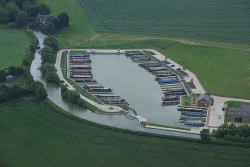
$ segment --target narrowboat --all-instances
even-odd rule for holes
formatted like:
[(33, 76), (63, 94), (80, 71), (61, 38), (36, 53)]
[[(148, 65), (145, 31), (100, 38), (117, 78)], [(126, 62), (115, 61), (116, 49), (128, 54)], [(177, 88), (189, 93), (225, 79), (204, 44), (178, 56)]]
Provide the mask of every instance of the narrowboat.
[[(168, 70), (168, 68), (165, 67), (162, 67), (162, 66), (161, 67), (150, 67), (148, 68), (148, 71), (161, 71), (161, 70)], [(169, 73), (169, 70), (168, 73)], [(165, 72), (165, 71), (164, 71)], [(166, 71), (167, 72), (167, 71)]]
[(136, 55), (143, 55), (143, 53), (141, 52), (135, 52), (131, 53), (126, 53), (125, 56), (130, 57)]
[(85, 63), (92, 62), (92, 61), (88, 59), (89, 60), (81, 60), (75, 59), (77, 60), (70, 60), (70, 63)]
[(112, 92), (112, 89), (110, 88), (91, 88), (87, 90), (90, 92)]
[(82, 87), (88, 89), (93, 88), (103, 88), (103, 86), (101, 85), (85, 85)]
[(168, 101), (179, 100), (179, 97), (175, 95), (170, 95), (172, 96), (168, 96), (162, 97), (162, 101)]
[(91, 71), (87, 71), (75, 70), (71, 70), (70, 72), (74, 74), (76, 74), (81, 73), (79, 74), (84, 73), (91, 73)]
[(71, 66), (70, 69), (92, 69), (92, 67), (90, 66), (79, 67), (75, 66)]
[(193, 116), (206, 117), (206, 115), (200, 112), (191, 112), (187, 111), (183, 111), (182, 110), (181, 115), (188, 115)]
[(96, 82), (96, 80), (92, 79), (76, 79), (75, 82)]
[(167, 105), (175, 105), (179, 104), (179, 100), (174, 100), (172, 101), (164, 101), (160, 104), (164, 106)]
[(202, 120), (188, 120), (188, 119), (184, 121), (184, 122), (185, 125), (189, 125), (202, 126), (205, 124)]
[(175, 82), (179, 82), (179, 79), (177, 78), (169, 78), (167, 79), (161, 79), (157, 82), (160, 83), (168, 83)]
[(189, 108), (181, 107), (176, 109), (179, 111), (186, 111), (199, 112), (207, 112), (205, 110), (196, 108)]
[(92, 78), (94, 76), (90, 75), (70, 75), (70, 78)]

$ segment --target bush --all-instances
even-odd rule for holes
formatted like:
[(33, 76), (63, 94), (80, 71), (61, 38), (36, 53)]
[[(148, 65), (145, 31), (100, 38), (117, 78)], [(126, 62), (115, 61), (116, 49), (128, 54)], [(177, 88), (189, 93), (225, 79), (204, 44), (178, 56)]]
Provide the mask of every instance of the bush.
[(52, 82), (58, 84), (59, 84), (59, 80), (60, 82), (58, 75), (57, 76), (56, 72), (52, 71), (48, 72), (47, 72), (45, 76), (46, 76), (46, 80), (50, 82)]

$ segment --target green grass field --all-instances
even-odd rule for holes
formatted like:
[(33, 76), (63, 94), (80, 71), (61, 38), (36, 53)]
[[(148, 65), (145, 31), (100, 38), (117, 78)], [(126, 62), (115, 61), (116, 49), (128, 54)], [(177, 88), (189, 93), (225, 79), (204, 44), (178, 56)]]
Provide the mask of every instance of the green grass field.
[(14, 66), (18, 67), (20, 66), (25, 55), (26, 51), (29, 46), (30, 41), (29, 40), (28, 36), (23, 31), (11, 29), (0, 29), (0, 53), (0, 68), (3, 68), (9, 66)]
[(250, 99), (250, 52), (237, 51), (233, 50), (205, 47), (191, 46), (179, 44), (175, 44), (162, 51), (161, 52), (168, 57), (176, 61), (197, 74), (205, 88), (209, 92), (215, 95), (226, 96)]
[(221, 1), (215, 0), (205, 1), (191, 0), (187, 1), (179, 0), (170, 0), (166, 1), (158, 0), (126, 0), (128, 1), (120, 0), (79, 0), (79, 1), (88, 17), (95, 27), (99, 32), (133, 34), (148, 35), (172, 37), (211, 40), (238, 43), (250, 44), (250, 33), (249, 29), (250, 23), (250, 19), (248, 16), (250, 7), (249, 2), (242, 0), (233, 0)]
[(250, 152), (249, 148), (244, 148), (229, 146), (223, 146), (194, 143), (176, 140), (164, 139), (153, 137), (148, 137), (124, 133), (96, 127), (87, 123), (81, 123), (66, 118), (52, 111), (35, 100), (23, 100), (14, 101), (0, 106), (0, 166), (20, 166), (18, 167), (36, 166), (106, 166), (110, 167), (115, 166), (122, 166), (126, 167), (131, 166), (215, 166), (249, 166), (249, 158)]

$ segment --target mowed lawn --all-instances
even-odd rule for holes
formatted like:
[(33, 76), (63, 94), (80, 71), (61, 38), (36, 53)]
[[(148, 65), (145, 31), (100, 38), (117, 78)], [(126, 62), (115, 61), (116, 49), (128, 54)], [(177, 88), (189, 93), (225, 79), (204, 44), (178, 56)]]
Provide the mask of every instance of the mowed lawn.
[(48, 167), (51, 166), (105, 166), (109, 167), (116, 166), (122, 167), (135, 166), (158, 166), (156, 167), (164, 166), (231, 166), (248, 166), (250, 161), (249, 157), (250, 153), (250, 149), (238, 147), (201, 144), (176, 140), (164, 139), (153, 137), (147, 137), (138, 135), (134, 135), (105, 129), (84, 123), (77, 122), (66, 118), (58, 114), (53, 112), (35, 100), (27, 100), (21, 99), (0, 106), (0, 166), (17, 166), (21, 167), (34, 166)]
[(28, 48), (30, 42), (28, 37), (26, 33), (20, 30), (6, 29), (0, 29), (0, 68), (8, 66), (16, 66), (16, 67), (20, 66)]
[(176, 61), (197, 74), (205, 88), (209, 92), (215, 95), (226, 96), (250, 99), (250, 52), (238, 51), (234, 50), (206, 47), (192, 46), (179, 44), (175, 44), (162, 51), (161, 52), (168, 57)]
[(237, 43), (250, 44), (250, 33), (249, 28), (250, 24), (249, 11), (249, 2), (245, 0), (187, 0), (137, 0), (79, 0), (86, 14), (97, 30), (101, 32), (131, 34), (150, 35), (170, 37), (211, 40)]

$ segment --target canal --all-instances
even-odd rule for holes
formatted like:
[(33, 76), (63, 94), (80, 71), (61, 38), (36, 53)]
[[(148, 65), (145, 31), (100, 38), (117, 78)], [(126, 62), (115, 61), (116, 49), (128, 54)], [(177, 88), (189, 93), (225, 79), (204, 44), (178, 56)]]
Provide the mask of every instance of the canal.
[[(93, 70), (93, 74), (100, 84), (103, 84), (104, 86), (111, 87), (114, 91), (114, 93), (119, 95), (126, 99), (130, 104), (131, 107), (136, 109), (136, 111), (150, 121), (156, 121), (158, 120), (163, 123), (168, 123), (164, 120), (169, 120), (177, 118), (177, 112), (175, 106), (167, 107), (161, 107), (160, 103), (162, 94), (157, 94), (161, 91), (159, 85), (154, 81), (154, 77), (138, 66), (128, 59), (123, 55), (118, 55), (114, 56), (108, 55), (95, 55), (90, 57), (93, 61), (92, 65), (94, 69)], [(97, 114), (87, 109), (83, 109), (76, 106), (66, 101), (61, 97), (60, 88), (56, 85), (52, 83), (46, 82), (45, 78), (38, 69), (41, 64), (41, 56), (37, 53), (36, 53), (30, 69), (34, 79), (42, 82), (47, 90), (48, 94), (48, 98), (50, 99), (57, 105), (69, 112), (75, 115), (88, 120), (102, 124), (108, 125), (116, 127), (138, 131), (143, 131), (153, 133), (188, 137), (195, 138), (199, 138), (199, 135), (160, 130), (151, 129), (145, 128), (140, 127), (137, 120), (126, 115), (105, 115)], [(43, 40), (46, 36), (38, 32), (34, 31), (34, 33), (38, 39), (40, 45), (42, 49), (43, 46)], [(158, 107), (153, 106), (145, 111), (147, 102), (154, 103), (158, 104)], [(114, 77), (114, 73), (120, 72), (121, 68), (123, 75), (117, 75)], [(156, 115), (163, 112), (163, 118), (158, 118)], [(119, 64), (113, 63), (120, 59), (123, 61)], [(138, 78), (139, 74), (143, 74), (144, 77)], [(134, 80), (130, 80), (137, 77), (136, 81), (137, 85)], [(175, 120), (171, 123), (176, 124)], [(136, 69), (139, 72), (135, 72)], [(158, 91), (158, 93), (152, 93)], [(140, 97), (143, 97), (143, 101)], [(141, 105), (137, 105), (138, 102)], [(168, 113), (174, 113), (172, 114), (166, 114)], [(147, 90), (149, 88), (152, 90)], [(137, 94), (136, 96), (133, 94)], [(139, 93), (144, 92), (141, 94)]]

